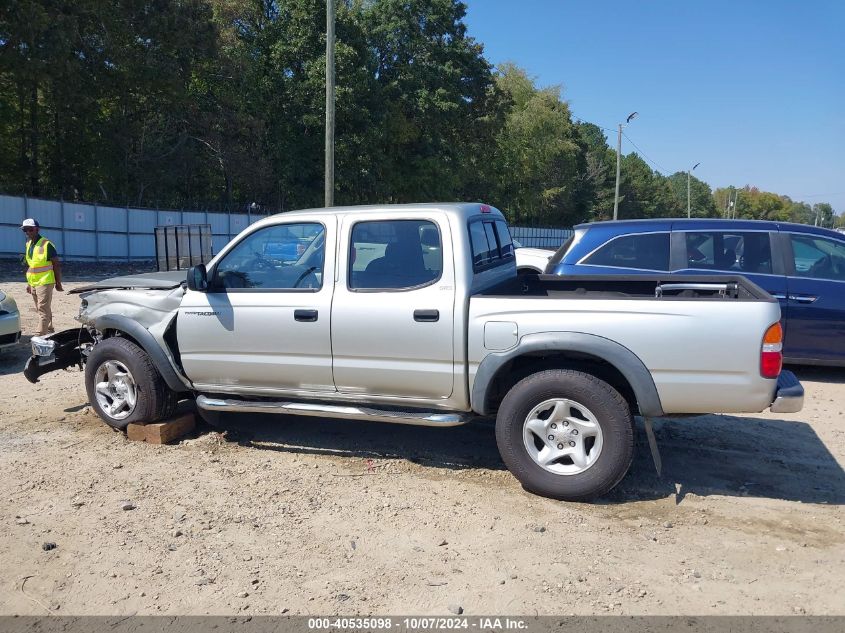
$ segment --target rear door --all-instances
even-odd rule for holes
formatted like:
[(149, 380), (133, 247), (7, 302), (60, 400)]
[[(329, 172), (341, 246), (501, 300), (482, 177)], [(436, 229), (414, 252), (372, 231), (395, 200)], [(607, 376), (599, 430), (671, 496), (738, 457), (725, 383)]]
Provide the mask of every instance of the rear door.
[(784, 351), (785, 356), (797, 362), (803, 360), (845, 364), (845, 240), (820, 235), (785, 232), (790, 269), (788, 280), (789, 312), (789, 327)]
[(787, 317), (789, 308), (787, 300), (787, 285), (783, 261), (777, 254), (778, 231), (762, 230), (735, 230), (716, 228), (700, 230), (673, 230), (673, 274), (716, 274), (720, 273), (741, 274), (765, 290), (779, 301), (787, 339), (789, 335)]
[(333, 302), (331, 326), (334, 382), (340, 393), (433, 400), (447, 399), (452, 393), (454, 368), (455, 278), (451, 231), (445, 216), (409, 211), (406, 216), (386, 218), (380, 213), (361, 213), (345, 217), (342, 224), (338, 276)]

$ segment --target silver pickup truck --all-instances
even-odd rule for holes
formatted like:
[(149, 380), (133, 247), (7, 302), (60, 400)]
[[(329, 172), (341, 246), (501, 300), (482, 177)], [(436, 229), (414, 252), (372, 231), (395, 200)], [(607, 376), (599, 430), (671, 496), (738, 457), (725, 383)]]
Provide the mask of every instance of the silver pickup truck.
[(503, 214), (485, 204), (421, 204), (323, 209), (285, 213), (261, 220), (237, 236), (208, 265), (181, 272), (111, 279), (81, 290), (80, 328), (33, 340), (34, 353), (24, 372), (31, 381), (52, 370), (83, 363), (89, 403), (108, 424), (120, 428), (169, 416), (180, 398), (193, 398), (201, 412), (268, 412), (435, 426), (457, 426), (477, 416), (496, 416), (495, 434), (503, 461), (527, 490), (558, 499), (583, 501), (606, 493), (622, 479), (632, 462), (635, 417), (722, 412), (799, 411), (804, 390), (792, 374), (781, 370), (780, 310), (777, 301), (742, 277), (554, 277), (517, 275), (512, 241)]

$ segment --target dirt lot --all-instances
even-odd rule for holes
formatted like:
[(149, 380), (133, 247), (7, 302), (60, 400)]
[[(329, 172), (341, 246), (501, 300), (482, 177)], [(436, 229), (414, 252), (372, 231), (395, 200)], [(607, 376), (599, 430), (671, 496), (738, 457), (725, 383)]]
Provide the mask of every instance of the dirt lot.
[[(609, 498), (594, 504), (562, 504), (525, 493), (500, 463), (489, 421), (452, 429), (432, 429), (305, 418), (230, 416), (224, 434), (207, 428), (177, 445), (163, 447), (130, 442), (104, 425), (89, 409), (81, 375), (77, 370), (47, 375), (38, 385), (27, 384), (20, 371), (29, 352), (25, 343), (0, 358), (0, 614), (335, 614), (446, 614), (460, 606), (466, 614), (842, 614), (845, 591), (845, 473), (845, 370), (797, 369), (808, 395), (803, 413), (792, 415), (713, 416), (656, 423), (664, 460), (664, 478), (655, 475), (641, 428), (637, 457), (629, 475)], [(0, 287), (19, 301), (25, 333), (33, 331), (34, 311), (16, 272), (7, 270), (0, 274)], [(56, 293), (56, 328), (73, 327), (79, 296)], [(69, 266), (67, 288), (77, 287), (82, 279), (123, 272)]]

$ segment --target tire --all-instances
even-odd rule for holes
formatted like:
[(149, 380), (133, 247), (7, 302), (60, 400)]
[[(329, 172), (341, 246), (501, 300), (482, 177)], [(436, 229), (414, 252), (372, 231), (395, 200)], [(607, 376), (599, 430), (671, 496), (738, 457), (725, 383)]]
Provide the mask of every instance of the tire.
[(592, 375), (572, 370), (557, 369), (539, 372), (522, 379), (505, 396), (498, 411), (496, 423), (496, 439), (500, 454), (507, 467), (528, 491), (554, 499), (570, 501), (588, 501), (606, 493), (619, 483), (628, 471), (633, 458), (634, 438), (633, 418), (626, 402), (613, 387)]
[(130, 423), (150, 423), (171, 416), (175, 410), (178, 400), (177, 394), (169, 389), (145, 351), (132, 341), (119, 337), (111, 337), (97, 344), (89, 355), (85, 370), (85, 384), (90, 404), (101, 418), (110, 426), (123, 431)]

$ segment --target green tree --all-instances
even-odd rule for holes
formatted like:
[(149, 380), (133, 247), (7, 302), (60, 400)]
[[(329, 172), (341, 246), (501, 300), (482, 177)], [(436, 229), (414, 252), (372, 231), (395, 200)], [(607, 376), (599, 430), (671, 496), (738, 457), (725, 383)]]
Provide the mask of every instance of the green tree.
[[(719, 217), (711, 188), (707, 184), (690, 174), (689, 181), (689, 194), (691, 217)], [(686, 216), (687, 204), (687, 191), (688, 176), (687, 172), (677, 172), (667, 177), (677, 204), (681, 209), (682, 216)]]
[(788, 213), (789, 221), (791, 222), (807, 224), (811, 224), (813, 220), (813, 213), (812, 208), (809, 204), (802, 202), (791, 202), (788, 209)]
[(606, 137), (600, 127), (590, 123), (582, 122), (575, 125), (580, 137), (580, 145), (583, 156), (583, 167), (578, 176), (580, 185), (579, 191), (581, 203), (579, 206), (585, 210), (583, 219), (600, 220), (611, 219), (615, 194), (615, 167), (616, 153), (608, 146)]
[(832, 207), (829, 203), (818, 203), (813, 206), (814, 224), (825, 227), (830, 227), (834, 226), (834, 220), (835, 214)]
[(492, 151), (498, 95), (495, 90), (491, 66), (483, 56), (483, 47), (467, 34), (464, 3), (456, 0), (382, 0), (364, 5), (366, 31), (377, 62), (375, 76), (379, 89), (379, 96), (386, 108), (379, 132), (381, 137), (374, 167), (375, 198), (385, 201), (405, 202), (455, 198), (476, 187), (474, 170)]
[(646, 162), (634, 152), (622, 157), (621, 166), (620, 199), (618, 218), (624, 219), (668, 217), (679, 217), (686, 215), (686, 208), (682, 209), (678, 200), (673, 191), (668, 179), (650, 168)]
[(576, 208), (579, 183), (578, 177), (580, 164), (584, 157), (579, 144), (581, 138), (572, 123), (568, 105), (560, 99), (559, 87), (537, 89), (532, 79), (522, 70), (511, 64), (504, 64), (496, 75), (498, 87), (509, 99), (512, 104), (497, 138), (497, 164), (499, 174), (495, 189), (495, 198), (498, 204), (509, 211), (515, 221), (536, 224), (565, 225), (582, 219), (583, 209)]

